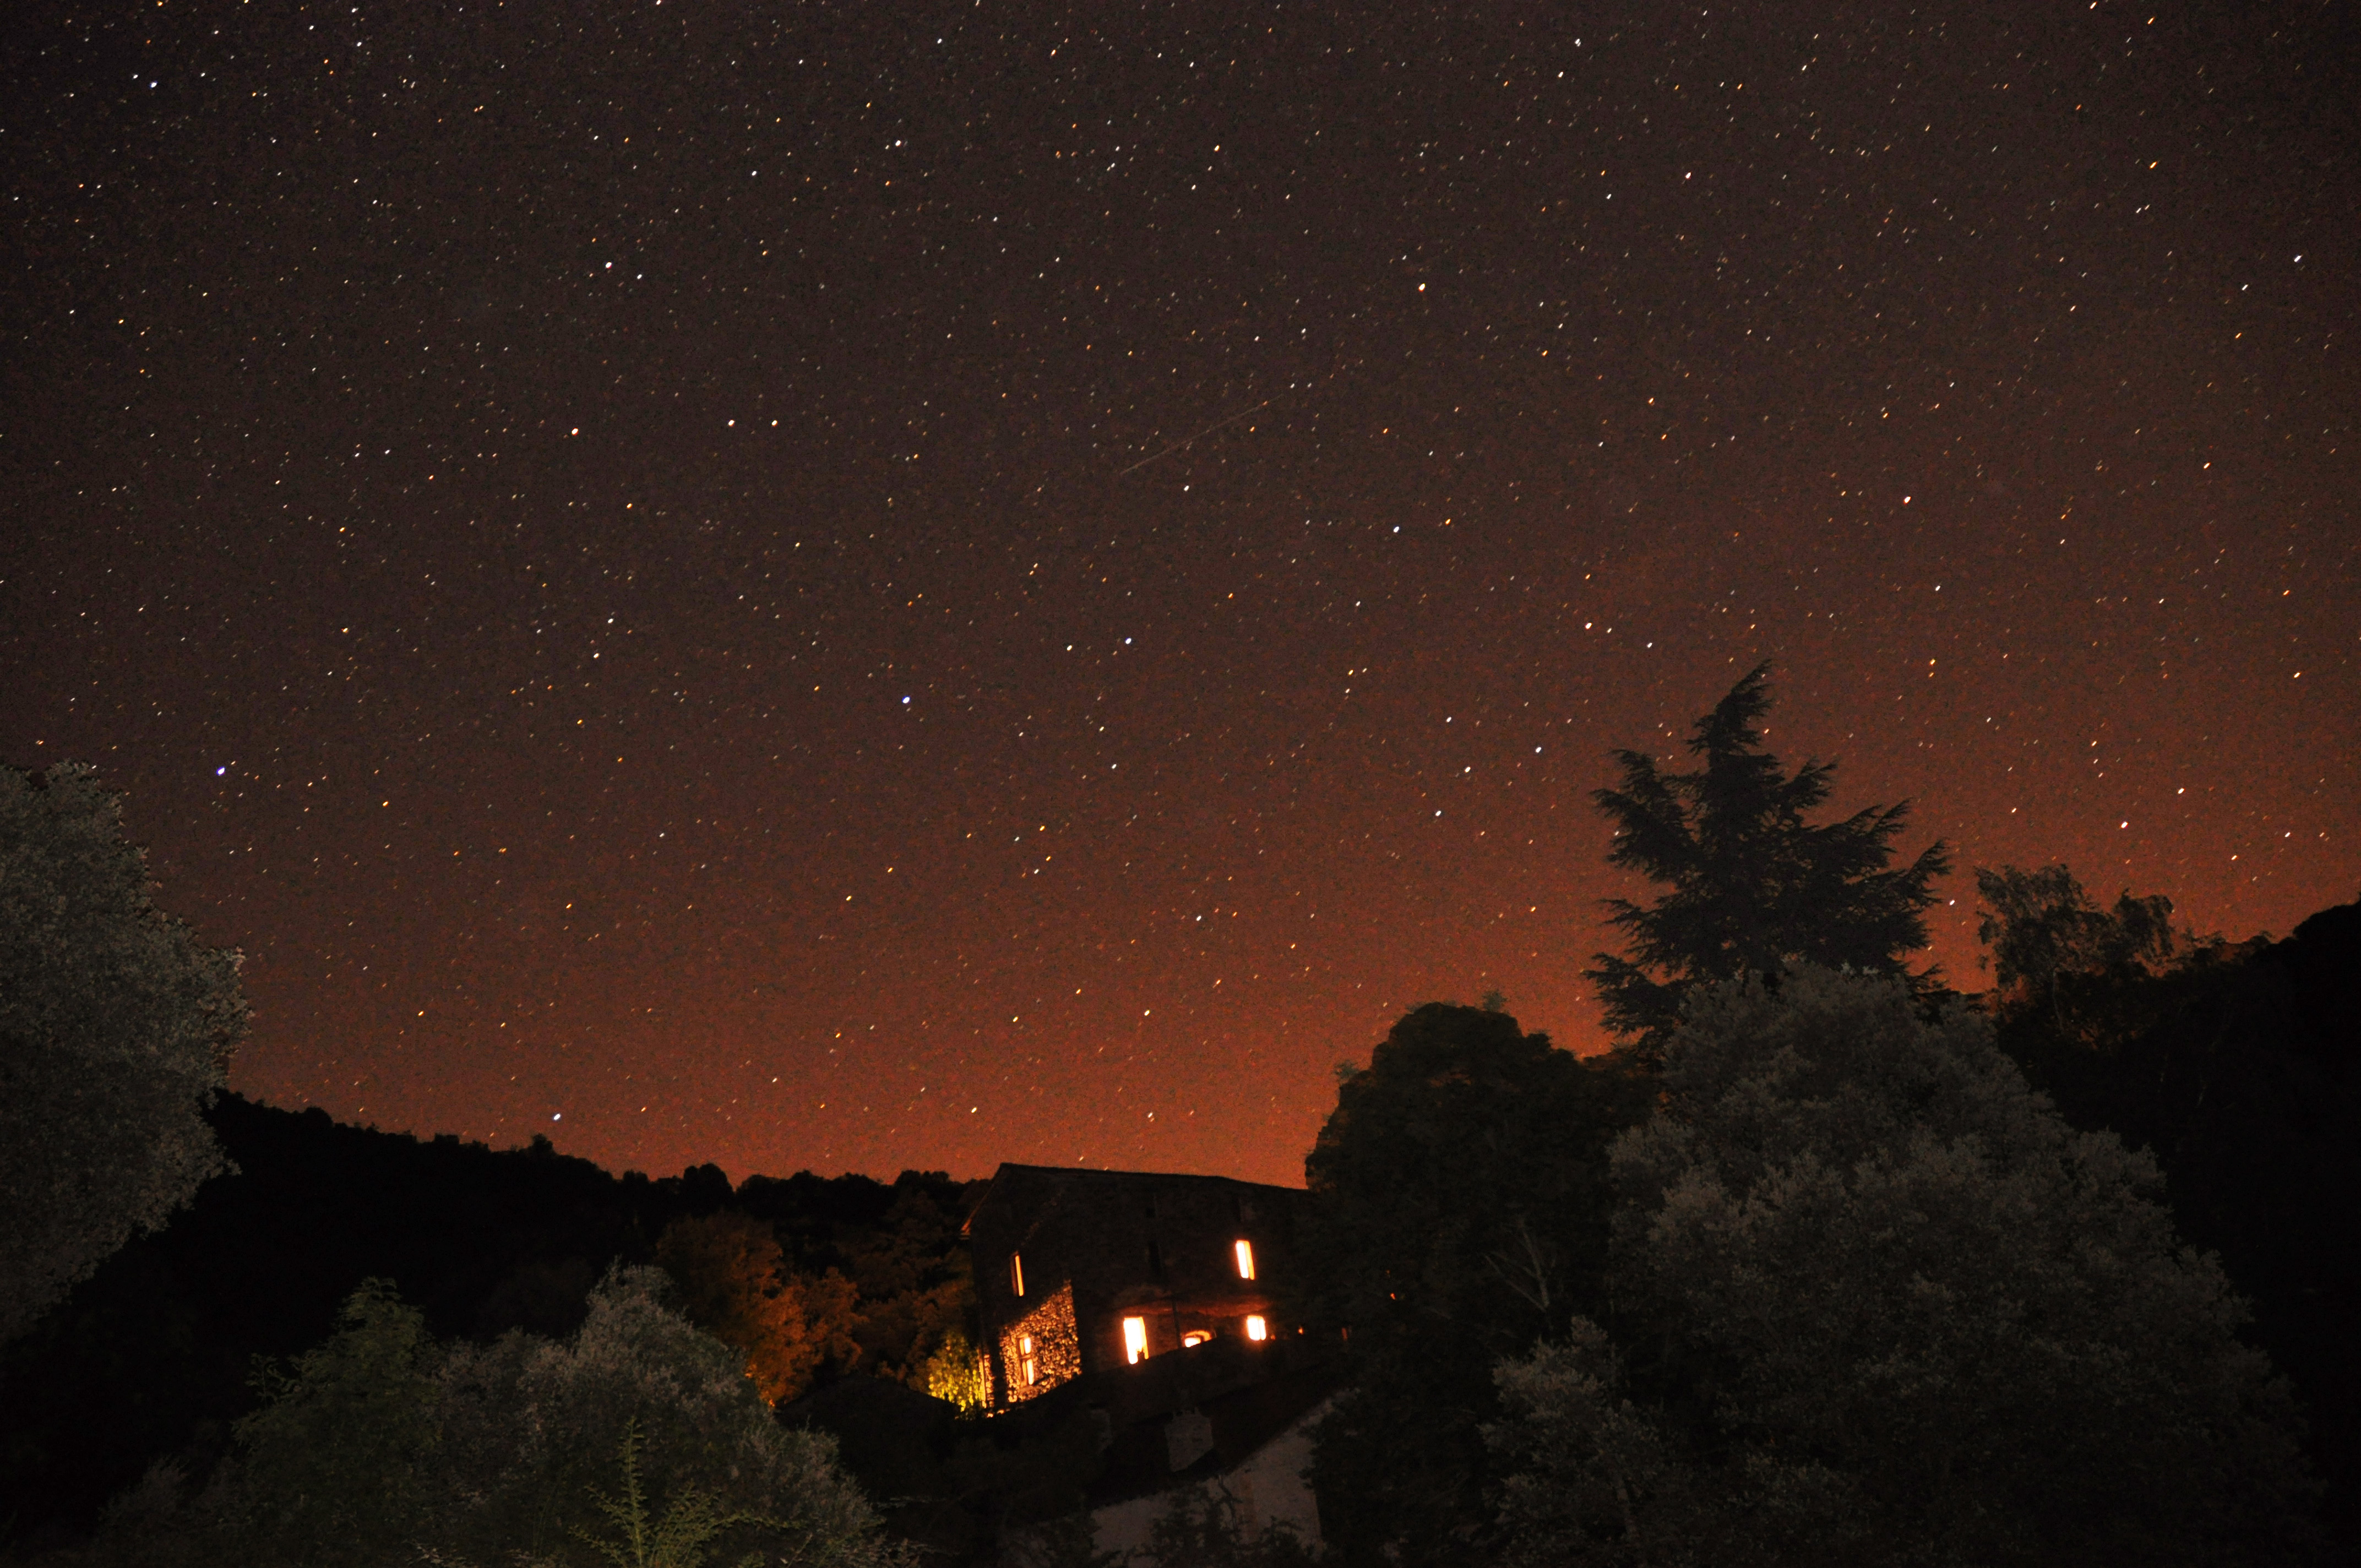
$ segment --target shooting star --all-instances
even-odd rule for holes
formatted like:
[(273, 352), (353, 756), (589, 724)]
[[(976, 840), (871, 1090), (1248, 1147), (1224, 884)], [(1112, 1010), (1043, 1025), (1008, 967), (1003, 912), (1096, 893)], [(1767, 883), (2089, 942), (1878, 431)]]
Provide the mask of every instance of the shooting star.
[(1119, 471), (1116, 477), (1123, 477), (1175, 452), (1190, 445), (1202, 437), (1268, 407), (1273, 400), (1268, 399), (1214, 422)]

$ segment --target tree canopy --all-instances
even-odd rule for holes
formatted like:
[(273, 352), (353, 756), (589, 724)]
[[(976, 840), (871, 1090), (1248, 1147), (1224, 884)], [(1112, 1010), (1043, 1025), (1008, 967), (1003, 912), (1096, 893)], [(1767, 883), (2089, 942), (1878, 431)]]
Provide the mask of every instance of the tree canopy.
[(1587, 975), (1599, 989), (1609, 1026), (1653, 1055), (1669, 1036), (1692, 986), (1752, 975), (1775, 976), (1802, 962), (1895, 975), (1905, 973), (1904, 958), (1927, 942), (1923, 913), (1937, 898), (1930, 884), (1951, 866), (1948, 848), (1938, 840), (1905, 867), (1891, 866), (1909, 804), (1868, 807), (1837, 822), (1815, 825), (1807, 819), (1831, 793), (1836, 764), (1806, 761), (1790, 775), (1763, 746), (1759, 722), (1771, 707), (1768, 664), (1752, 669), (1694, 728), (1686, 748), (1702, 764), (1689, 773), (1666, 773), (1644, 751), (1620, 750), (1620, 784), (1595, 792), (1594, 802), (1616, 825), (1609, 862), (1669, 887), (1650, 905), (1609, 899), (1610, 921), (1626, 938), (1627, 954), (1598, 953)]
[(694, 1323), (747, 1356), (747, 1370), (763, 1398), (774, 1405), (790, 1402), (807, 1392), (825, 1362), (849, 1366), (861, 1354), (852, 1335), (857, 1293), (852, 1284), (833, 1268), (817, 1277), (789, 1269), (769, 1223), (739, 1212), (724, 1211), (711, 1215), (674, 1220), (658, 1241), (656, 1258), (680, 1288), (684, 1311)]
[(2329, 1487), (2325, 1513), (2349, 1538), (2361, 1531), (2361, 1348), (2351, 1331), (2352, 1303), (2361, 1292), (2361, 1031), (2353, 1014), (2352, 977), (2361, 973), (2361, 903), (2317, 912), (2282, 941), (2261, 936), (2236, 943), (2172, 928), (2168, 898), (2125, 893), (2102, 909), (2066, 866), (1979, 871), (1982, 927), (1998, 983), (1987, 1000), (2000, 1044), (2075, 1127), (2109, 1130), (2156, 1156), (2182, 1236), (2220, 1255), (2234, 1284), (2254, 1301), (2253, 1338), (2293, 1380), (2308, 1409), (2311, 1450)]
[(2235, 1333), (2246, 1314), (2215, 1260), (2177, 1242), (2153, 1162), (2108, 1134), (2076, 1134), (1996, 1047), (1988, 1021), (1953, 1003), (1931, 1020), (1902, 981), (1797, 968), (1773, 992), (1757, 980), (1730, 981), (1696, 996), (1665, 1056), (1664, 1109), (1614, 1146), (1613, 1312), (1500, 1371), (1509, 1418), (1492, 1434), (1518, 1469), (1505, 1494), (1513, 1560), (1539, 1563), (1916, 1562), (1934, 1563), (2228, 1563), (2300, 1560), (2309, 1484), (2288, 1390)]
[(2012, 998), (2051, 990), (2076, 976), (2153, 975), (2203, 944), (2171, 927), (2172, 903), (2163, 895), (2136, 897), (2125, 889), (2111, 911), (2099, 908), (2065, 864), (2028, 870), (2011, 866), (1975, 872), (1980, 904), (1978, 937), (1992, 948), (1989, 959), (1999, 991)]
[(1343, 1079), (1336, 1105), (1305, 1163), (1312, 1201), (1298, 1244), (1312, 1293), (1297, 1310), (1312, 1324), (1348, 1331), (1356, 1382), (1322, 1428), (1313, 1471), (1333, 1551), (1346, 1562), (1460, 1562), (1489, 1516), (1490, 1464), (1477, 1429), (1495, 1410), (1490, 1365), (1595, 1300), (1607, 1243), (1606, 1144), (1644, 1111), (1645, 1093), (1613, 1063), (1582, 1061), (1499, 1011), (1432, 1003), (1406, 1014), (1376, 1047), (1369, 1066)]
[(490, 1345), (436, 1342), (420, 1314), (378, 1280), (356, 1291), (335, 1336), (265, 1378), (264, 1404), (237, 1423), (232, 1457), (192, 1499), (159, 1498), (147, 1521), (118, 1517), (115, 1543), (128, 1559), (170, 1541), (194, 1547), (197, 1560), (253, 1564), (539, 1563), (553, 1568), (615, 1560), (615, 1530), (656, 1525), (693, 1539), (692, 1562), (717, 1541), (795, 1568), (882, 1568), (905, 1557), (882, 1539), (873, 1508), (837, 1464), (831, 1440), (777, 1423), (744, 1369), (742, 1354), (697, 1331), (670, 1305), (671, 1284), (658, 1269), (616, 1268), (592, 1293), (581, 1329), (559, 1341), (515, 1331)]
[(0, 1343), (16, 1336), (135, 1233), (155, 1229), (224, 1166), (219, 1147), (201, 1114), (225, 1082), (225, 1067), (247, 1024), (236, 952), (209, 947), (154, 905), (143, 852), (124, 837), (118, 796), (100, 786), (91, 767), (66, 762), (39, 774), (0, 765)]

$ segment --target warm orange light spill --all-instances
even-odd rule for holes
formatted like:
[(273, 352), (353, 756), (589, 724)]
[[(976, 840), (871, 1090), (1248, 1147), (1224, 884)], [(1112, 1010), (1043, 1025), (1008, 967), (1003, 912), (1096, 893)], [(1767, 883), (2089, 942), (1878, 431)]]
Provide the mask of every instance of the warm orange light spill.
[(1000, 1371), (1007, 1402), (1018, 1403), (1046, 1392), (1079, 1375), (1082, 1366), (1071, 1285), (1053, 1293), (1031, 1312), (1002, 1332), (999, 1343)]

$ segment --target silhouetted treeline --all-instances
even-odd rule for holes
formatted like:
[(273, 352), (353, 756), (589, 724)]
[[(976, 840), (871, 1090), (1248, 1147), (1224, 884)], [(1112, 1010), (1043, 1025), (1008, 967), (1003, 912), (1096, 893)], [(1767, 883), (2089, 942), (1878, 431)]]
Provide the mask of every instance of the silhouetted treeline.
[(2249, 1336), (2295, 1385), (2311, 1428), (2310, 1446), (2327, 1487), (2328, 1523), (2346, 1541), (2361, 1540), (2361, 1342), (2353, 1330), (2361, 1298), (2361, 902), (2318, 912), (2283, 940), (2178, 940), (2143, 956), (2121, 935), (2141, 901), (2125, 900), (2112, 916), (2085, 907), (2084, 924), (2100, 929), (2096, 953), (2014, 976), (1993, 996), (2000, 1043), (2079, 1129), (2108, 1129), (2154, 1154), (2167, 1179), (2167, 1198), (2184, 1240), (2220, 1255), (2231, 1280), (2254, 1306)]
[(667, 1223), (734, 1207), (773, 1223), (796, 1267), (837, 1270), (876, 1289), (881, 1348), (890, 1355), (895, 1281), (938, 1276), (957, 1248), (964, 1185), (939, 1173), (906, 1172), (891, 1185), (861, 1176), (750, 1178), (736, 1188), (711, 1164), (655, 1180), (635, 1172), (618, 1177), (536, 1139), (529, 1149), (498, 1151), (446, 1135), (427, 1140), (335, 1124), (324, 1111), (287, 1112), (227, 1095), (207, 1115), (238, 1174), (214, 1179), (162, 1232), (134, 1240), (0, 1358), (0, 1539), (22, 1541), (58, 1527), (80, 1529), (159, 1456), (186, 1453), (200, 1475), (226, 1443), (229, 1423), (254, 1407), (255, 1358), (290, 1356), (321, 1343), (335, 1327), (340, 1305), (365, 1278), (390, 1278), (438, 1336), (489, 1340), (513, 1327), (559, 1336), (578, 1326), (588, 1293), (612, 1261), (648, 1262)]

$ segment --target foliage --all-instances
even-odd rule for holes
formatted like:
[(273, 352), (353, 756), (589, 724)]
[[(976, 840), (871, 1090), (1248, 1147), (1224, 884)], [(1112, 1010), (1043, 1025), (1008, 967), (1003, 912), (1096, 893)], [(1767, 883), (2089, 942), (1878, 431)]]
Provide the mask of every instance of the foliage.
[[(698, 1332), (668, 1305), (665, 1276), (647, 1268), (614, 1270), (592, 1294), (581, 1331), (562, 1342), (513, 1332), (492, 1346), (437, 1343), (380, 1281), (355, 1293), (337, 1335), (269, 1378), (269, 1402), (238, 1426), (236, 1450), (192, 1510), (148, 1509), (149, 1542), (195, 1536), (223, 1563), (385, 1565), (420, 1561), (576, 1563), (590, 1549), (606, 1561), (693, 1563), (719, 1542), (793, 1568), (865, 1568), (900, 1563), (856, 1486), (838, 1469), (829, 1439), (780, 1427), (752, 1387), (735, 1352)], [(603, 1493), (618, 1439), (625, 1439), (623, 1493)], [(651, 1484), (672, 1499), (663, 1515), (650, 1515)]]
[(950, 1200), (939, 1185), (897, 1180), (893, 1203), (879, 1223), (840, 1245), (860, 1296), (851, 1332), (858, 1342), (863, 1368), (917, 1384), (927, 1360), (947, 1333), (969, 1328), (975, 1303), (968, 1254), (961, 1229), (967, 1213), (964, 1201)]
[[(1927, 943), (1923, 911), (1936, 900), (1930, 883), (1950, 868), (1949, 851), (1938, 840), (1901, 870), (1890, 867), (1908, 805), (1865, 808), (1838, 822), (1815, 825), (1806, 819), (1831, 793), (1835, 764), (1806, 762), (1790, 776), (1762, 746), (1759, 724), (1771, 704), (1767, 663), (1751, 670), (1694, 728), (1686, 748), (1703, 765), (1686, 773), (1664, 773), (1646, 752), (1620, 750), (1621, 784), (1595, 792), (1595, 803), (1617, 826), (1609, 861), (1670, 888), (1650, 905), (1610, 899), (1611, 921), (1626, 937), (1629, 956), (1598, 953), (1587, 975), (1599, 988), (1608, 1025), (1652, 1058), (1669, 1038), (1692, 987), (1749, 975), (1775, 976), (1803, 962), (1899, 976), (1905, 956)], [(1933, 987), (1932, 970), (1916, 979), (1922, 990)]]
[(1130, 1554), (1120, 1552), (1099, 1552), (1095, 1546), (1095, 1525), (1091, 1514), (1074, 1513), (1030, 1526), (1012, 1533), (1001, 1555), (1007, 1568), (1125, 1568)]
[(134, 1238), (0, 1358), (0, 1519), (16, 1518), (20, 1530), (87, 1527), (109, 1497), (132, 1485), (157, 1458), (178, 1455), (198, 1475), (208, 1469), (234, 1420), (252, 1409), (254, 1358), (291, 1356), (318, 1343), (338, 1326), (340, 1306), (363, 1278), (397, 1277), (439, 1334), (464, 1331), (487, 1339), (513, 1325), (561, 1336), (579, 1326), (585, 1299), (610, 1257), (662, 1229), (666, 1184), (620, 1181), (587, 1161), (335, 1124), (324, 1111), (291, 1112), (258, 1104), (228, 1092), (204, 1116), (239, 1175), (210, 1183), (159, 1233)]
[(2175, 934), (2170, 923), (2172, 903), (2159, 894), (2138, 899), (2125, 890), (2112, 911), (2099, 910), (2066, 866), (2059, 864), (2030, 871), (2014, 867), (1975, 871), (1980, 898), (1978, 938), (1989, 946), (1997, 985), (2006, 993), (2047, 991), (2070, 975), (2156, 974), (2195, 942)]
[(489, 1348), (455, 1344), (447, 1354), (442, 1376), (453, 1410), (445, 1453), (451, 1494), (469, 1500), (451, 1519), (449, 1538), (486, 1557), (505, 1550), (553, 1552), (584, 1520), (581, 1504), (599, 1477), (598, 1458), (627, 1427), (642, 1434), (641, 1460), (673, 1488), (693, 1486), (732, 1511), (763, 1517), (765, 1527), (741, 1527), (767, 1560), (792, 1564), (858, 1564), (880, 1561), (874, 1514), (838, 1465), (829, 1438), (779, 1426), (745, 1374), (740, 1354), (696, 1330), (669, 1302), (670, 1282), (659, 1269), (619, 1267), (593, 1294), (582, 1330), (564, 1343), (512, 1333)]
[(2353, 976), (2361, 973), (2361, 903), (2319, 912), (2285, 941), (2198, 939), (2166, 928), (2167, 900), (2123, 895), (2112, 914), (2096, 909), (2065, 867), (1981, 872), (1985, 930), (2001, 983), (1990, 1000), (1999, 1043), (2076, 1127), (2111, 1130), (2156, 1155), (2180, 1231), (2197, 1245), (2219, 1252), (2234, 1283), (2255, 1300), (2254, 1337), (2292, 1379), (2309, 1409), (2312, 1449), (2328, 1484), (2331, 1521), (2361, 1543), (2361, 1350), (2350, 1330), (2351, 1305), (2361, 1285), (2361, 1045), (2353, 1010)]
[[(768, 1525), (760, 1516), (726, 1510), (716, 1497), (691, 1485), (679, 1486), (660, 1518), (651, 1518), (640, 1462), (640, 1435), (636, 1420), (627, 1424), (621, 1445), (622, 1492), (614, 1496), (593, 1494), (598, 1508), (611, 1527), (612, 1536), (605, 1537), (577, 1525), (572, 1532), (614, 1568), (703, 1568), (714, 1541), (733, 1527), (743, 1524)], [(758, 1552), (741, 1558), (741, 1568), (752, 1568), (763, 1561)]]
[(667, 1227), (657, 1245), (657, 1260), (681, 1288), (685, 1313), (699, 1327), (747, 1356), (747, 1373), (766, 1402), (787, 1403), (806, 1393), (823, 1365), (851, 1365), (861, 1351), (853, 1338), (854, 1287), (833, 1269), (818, 1278), (789, 1271), (771, 1226), (755, 1218), (728, 1210), (708, 1217), (683, 1217)]
[(1614, 1063), (1586, 1064), (1499, 1012), (1433, 1003), (1405, 1014), (1375, 1050), (1368, 1068), (1341, 1080), (1337, 1103), (1305, 1164), (1312, 1199), (1297, 1240), (1308, 1292), (1292, 1310), (1315, 1328), (1348, 1331), (1356, 1383), (1318, 1429), (1313, 1476), (1333, 1525), (1329, 1545), (1347, 1561), (1455, 1561), (1489, 1516), (1484, 1495), (1493, 1470), (1478, 1430), (1497, 1409), (1490, 1367), (1576, 1310), (1594, 1310), (1608, 1238), (1607, 1142), (1644, 1112), (1647, 1086)]
[(425, 1479), (421, 1464), (440, 1441), (444, 1392), (433, 1375), (439, 1354), (418, 1310), (401, 1303), (388, 1281), (367, 1280), (346, 1303), (340, 1330), (289, 1366), (264, 1365), (256, 1380), (267, 1401), (236, 1425), (239, 1461), (225, 1524), (232, 1535), (262, 1560), (335, 1564), (373, 1562), (388, 1540), (400, 1541), (422, 1508)]
[(1016, 1568), (1121, 1568), (1128, 1562), (1148, 1568), (1306, 1568), (1318, 1560), (1289, 1524), (1276, 1522), (1256, 1531), (1243, 1520), (1235, 1499), (1219, 1481), (1180, 1488), (1166, 1496), (1166, 1506), (1149, 1519), (1146, 1547), (1135, 1552), (1096, 1550), (1094, 1522), (1088, 1513), (1070, 1513), (1010, 1531), (1003, 1560)]
[(990, 1534), (1005, 1539), (1087, 1509), (1089, 1487), (1106, 1469), (1105, 1428), (1097, 1412), (1073, 1405), (1054, 1423), (1017, 1428), (1012, 1443), (1005, 1431), (964, 1434), (957, 1442), (946, 1469), (951, 1492), (964, 1511), (985, 1522)]
[[(134, 1485), (158, 1458), (178, 1455), (198, 1476), (209, 1471), (232, 1422), (253, 1407), (249, 1373), (255, 1355), (289, 1356), (317, 1343), (336, 1327), (339, 1305), (364, 1277), (396, 1277), (437, 1335), (490, 1341), (512, 1327), (563, 1340), (581, 1326), (588, 1296), (613, 1258), (643, 1263), (673, 1219), (732, 1205), (770, 1223), (799, 1273), (854, 1272), (863, 1256), (890, 1248), (915, 1265), (921, 1290), (952, 1294), (948, 1327), (960, 1327), (966, 1311), (964, 1257), (957, 1225), (969, 1189), (939, 1173), (906, 1172), (890, 1183), (863, 1177), (749, 1179), (737, 1188), (710, 1167), (671, 1177), (618, 1176), (547, 1146), (502, 1150), (445, 1135), (423, 1138), (335, 1124), (324, 1112), (276, 1110), (225, 1092), (204, 1115), (239, 1177), (211, 1182), (161, 1231), (134, 1238), (28, 1332), (0, 1350), (0, 1514), (18, 1531), (89, 1529), (109, 1497)], [(884, 1314), (916, 1330), (924, 1314), (890, 1300), (860, 1302), (854, 1334), (882, 1336), (862, 1349), (860, 1369), (901, 1368)]]
[(201, 1113), (223, 1085), (226, 1065), (247, 1024), (236, 952), (202, 945), (188, 927), (155, 907), (142, 851), (123, 837), (118, 797), (97, 784), (93, 769), (66, 762), (39, 774), (0, 766), (0, 1343), (15, 1338), (135, 1233), (157, 1228), (224, 1164)]
[(954, 1328), (947, 1332), (923, 1367), (925, 1392), (951, 1405), (963, 1416), (981, 1415), (990, 1399), (990, 1372), (983, 1358), (963, 1332)]
[(1901, 980), (1795, 970), (1773, 995), (1761, 981), (1734, 981), (1697, 996), (1666, 1056), (1664, 1111), (1616, 1142), (1612, 1339), (1595, 1322), (1500, 1371), (1509, 1417), (1491, 1434), (1520, 1475), (1503, 1496), (1513, 1558), (1530, 1563), (1903, 1561), (1964, 1563), (2284, 1562), (2301, 1552), (2306, 1481), (2287, 1390), (2235, 1333), (2244, 1311), (2213, 1259), (2180, 1247), (2158, 1202), (2154, 1164), (2108, 1135), (2075, 1134), (1998, 1050), (1988, 1023), (1954, 1004), (1929, 1022)]
[(1516, 1465), (1499, 1492), (1512, 1562), (1609, 1565), (1717, 1562), (1732, 1544), (1698, 1527), (1714, 1523), (1696, 1496), (1697, 1479), (1679, 1456), (1677, 1438), (1662, 1410), (1640, 1409), (1622, 1392), (1620, 1365), (1604, 1332), (1587, 1319), (1576, 1318), (1563, 1340), (1542, 1343), (1525, 1358), (1503, 1361), (1497, 1371), (1508, 1420), (1488, 1433)]
[(1236, 1502), (1216, 1481), (1181, 1489), (1171, 1495), (1169, 1506), (1151, 1519), (1145, 1556), (1158, 1568), (1307, 1568), (1316, 1559), (1290, 1526), (1278, 1522), (1251, 1532), (1241, 1521)]
[(941, 1173), (905, 1171), (890, 1185), (851, 1175), (826, 1181), (804, 1172), (785, 1179), (749, 1178), (730, 1201), (738, 1210), (770, 1223), (795, 1270), (818, 1277), (833, 1268), (857, 1287), (851, 1328), (861, 1370), (917, 1386), (926, 1361), (945, 1333), (955, 1328), (972, 1334), (973, 1293), (961, 1226), (981, 1184), (956, 1183)]

